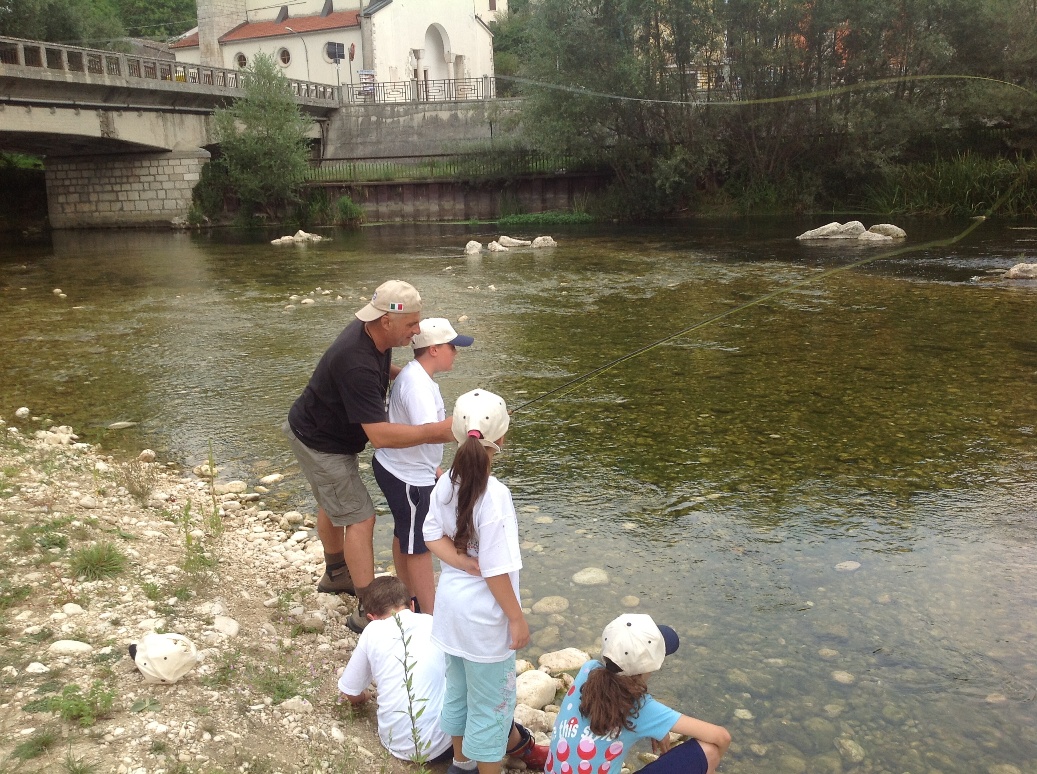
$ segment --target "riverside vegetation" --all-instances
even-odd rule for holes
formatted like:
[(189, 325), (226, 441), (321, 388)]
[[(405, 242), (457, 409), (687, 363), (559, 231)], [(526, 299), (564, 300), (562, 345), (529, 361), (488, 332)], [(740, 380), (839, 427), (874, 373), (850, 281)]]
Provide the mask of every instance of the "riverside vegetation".
[[(392, 772), (412, 770), (387, 755), (378, 743), (374, 710), (354, 710), (337, 700), (336, 675), (357, 641), (343, 623), (351, 603), (313, 591), (312, 571), (320, 559), (307, 549), (306, 518), (297, 513), (276, 514), (263, 510), (262, 492), (208, 478), (211, 462), (196, 474), (151, 461), (151, 453), (123, 463), (77, 440), (72, 430), (29, 418), (0, 427), (0, 634), (5, 642), (0, 659), (0, 770), (7, 772), (167, 772)], [(126, 651), (146, 631), (174, 631), (194, 639), (203, 655), (202, 662), (175, 685), (147, 685)], [(75, 651), (54, 643), (81, 642)]]

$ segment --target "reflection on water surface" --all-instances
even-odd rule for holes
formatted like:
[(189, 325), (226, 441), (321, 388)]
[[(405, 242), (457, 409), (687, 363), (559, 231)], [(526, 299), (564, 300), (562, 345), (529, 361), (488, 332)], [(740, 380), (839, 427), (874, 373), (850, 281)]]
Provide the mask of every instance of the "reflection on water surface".
[[(727, 725), (736, 739), (725, 772), (1034, 772), (1037, 758), (1037, 615), (1035, 432), (1037, 425), (1037, 284), (1000, 282), (997, 273), (1027, 258), (1029, 230), (990, 222), (951, 248), (920, 252), (830, 275), (653, 348), (547, 400), (533, 399), (567, 381), (698, 322), (867, 255), (854, 245), (798, 245), (791, 237), (816, 224), (757, 221), (635, 229), (555, 229), (558, 249), (461, 256), (465, 241), (498, 237), (488, 226), (377, 227), (338, 235), (330, 244), (275, 248), (256, 238), (137, 232), (56, 234), (52, 247), (8, 251), (0, 260), (0, 340), (5, 354), (0, 409), (5, 417), (26, 404), (110, 447), (131, 451), (147, 444), (192, 465), (213, 452), (233, 476), (279, 469), (294, 472), (276, 507), (311, 506), (276, 428), (320, 355), (369, 291), (387, 277), (407, 278), (420, 288), (430, 314), (449, 317), (478, 340), (440, 380), (446, 401), (479, 384), (498, 391), (519, 409), (497, 472), (514, 490), (526, 543), (523, 588), (528, 602), (559, 593), (573, 603), (564, 617), (530, 615), (536, 638), (527, 656), (565, 644), (590, 648), (627, 596), (683, 633), (683, 647), (653, 681), (655, 693), (688, 712)], [(912, 243), (947, 237), (963, 224), (906, 223)], [(601, 566), (612, 578), (608, 587), (578, 587), (570, 577), (585, 566)], [(286, 311), (290, 295), (312, 293), (316, 303)], [(117, 419), (141, 422), (122, 434), (103, 430)], [(378, 545), (388, 562), (388, 532), (383, 526)]]

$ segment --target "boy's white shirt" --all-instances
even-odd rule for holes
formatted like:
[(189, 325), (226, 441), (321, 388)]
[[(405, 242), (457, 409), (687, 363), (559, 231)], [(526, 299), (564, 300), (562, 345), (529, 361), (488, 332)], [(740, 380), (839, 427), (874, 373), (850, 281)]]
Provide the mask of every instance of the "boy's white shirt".
[[(469, 547), (469, 555), (478, 556), (482, 577), (474, 576), (443, 563), (436, 594), (432, 639), (446, 653), (479, 663), (498, 663), (513, 654), (507, 618), (486, 583), (484, 578), (507, 574), (519, 600), (519, 571), (522, 566), (516, 513), (510, 490), (491, 475), (485, 492), (475, 505), (473, 516), (478, 545)], [(456, 489), (445, 473), (433, 488), (429, 512), (422, 527), (425, 543), (456, 534)]]
[[(440, 421), (447, 417), (439, 386), (416, 359), (404, 366), (393, 383), (389, 398), (388, 419), (390, 423), (417, 425)], [(406, 448), (380, 448), (375, 451), (375, 456), (388, 472), (405, 483), (416, 486), (431, 486), (436, 482), (435, 473), (443, 458), (444, 444), (424, 444)]]
[[(403, 661), (405, 644), (394, 616), (383, 619), (371, 621), (365, 628), (338, 683), (339, 690), (347, 695), (358, 696), (374, 681), (377, 687), (377, 714), (379, 735), (382, 743), (396, 758), (413, 761), (414, 748)], [(435, 758), (451, 746), (451, 739), (441, 731), (439, 724), (445, 688), (445, 658), (441, 650), (431, 642), (432, 616), (414, 613), (405, 609), (398, 613), (404, 629), (403, 638), (410, 638), (407, 644), (408, 662), (412, 665), (414, 712), (425, 709), (417, 720), (419, 736), (424, 747), (418, 751), (428, 759)]]

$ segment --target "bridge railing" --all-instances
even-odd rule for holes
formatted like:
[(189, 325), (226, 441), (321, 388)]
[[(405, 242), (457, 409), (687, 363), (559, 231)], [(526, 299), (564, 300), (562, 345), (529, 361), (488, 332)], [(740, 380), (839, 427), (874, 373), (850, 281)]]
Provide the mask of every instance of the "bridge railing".
[(384, 82), (365, 82), (357, 84), (343, 85), (343, 102), (349, 104), (367, 104), (485, 100), (494, 98), (496, 94), (495, 79), (488, 76), (477, 78), (430, 80), (413, 79), (406, 81)]
[[(240, 70), (202, 66), (165, 59), (150, 58), (102, 50), (96, 50), (44, 42), (0, 37), (0, 64), (57, 72), (78, 73), (90, 77), (135, 79), (165, 81), (191, 85), (220, 87), (240, 90), (244, 88), (247, 73)], [(303, 81), (289, 80), (292, 91), (296, 97), (335, 103), (339, 102), (338, 88), (332, 85)]]

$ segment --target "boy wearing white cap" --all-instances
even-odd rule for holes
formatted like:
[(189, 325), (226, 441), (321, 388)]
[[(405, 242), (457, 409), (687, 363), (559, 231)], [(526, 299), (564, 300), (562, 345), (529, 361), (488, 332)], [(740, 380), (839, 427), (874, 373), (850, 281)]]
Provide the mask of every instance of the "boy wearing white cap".
[[(416, 599), (419, 612), (431, 614), (434, 608), (435, 585), (432, 558), (423, 540), (422, 528), (429, 506), (429, 498), (441, 470), (443, 443), (428, 443), (405, 448), (378, 448), (373, 456), (373, 468), (376, 480), (386, 499), (394, 518), (393, 556), (397, 575)], [(446, 414), (440, 389), (433, 376), (452, 369), (458, 347), (468, 347), (475, 341), (472, 337), (458, 334), (446, 318), (429, 318), (421, 321), (419, 333), (411, 340), (415, 358), (401, 370), (390, 391), (388, 414), (389, 422), (413, 425), (444, 421)]]
[[(661, 753), (659, 758), (641, 769), (645, 774), (713, 774), (732, 739), (726, 729), (682, 714), (656, 701), (647, 691), (647, 676), (661, 667), (665, 656), (677, 650), (679, 639), (672, 627), (658, 626), (647, 614), (623, 614), (608, 624), (602, 634), (602, 661), (591, 660), (584, 665), (564, 698), (556, 722), (544, 771), (548, 774), (582, 774), (619, 772), (632, 745), (641, 738), (652, 738), (653, 749)], [(692, 738), (671, 749), (668, 734), (672, 732)]]
[(317, 530), (324, 549), (325, 571), (317, 586), (319, 592), (357, 595), (360, 604), (346, 623), (357, 633), (368, 623), (362, 608), (364, 590), (374, 577), (373, 539), (375, 519), (374, 505), (359, 474), (358, 456), (369, 441), (377, 448), (398, 448), (453, 440), (449, 420), (418, 425), (396, 424), (389, 422), (385, 403), (390, 379), (402, 370), (391, 362), (392, 348), (406, 346), (419, 331), (421, 299), (416, 289), (406, 281), (390, 280), (377, 287), (368, 304), (355, 313), (355, 318), (339, 335), (319, 361), (305, 389), (292, 406), (283, 429), (318, 504)]

